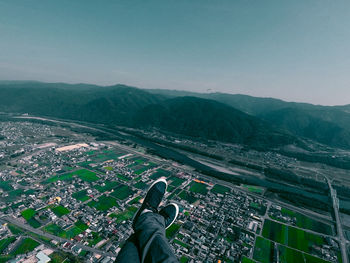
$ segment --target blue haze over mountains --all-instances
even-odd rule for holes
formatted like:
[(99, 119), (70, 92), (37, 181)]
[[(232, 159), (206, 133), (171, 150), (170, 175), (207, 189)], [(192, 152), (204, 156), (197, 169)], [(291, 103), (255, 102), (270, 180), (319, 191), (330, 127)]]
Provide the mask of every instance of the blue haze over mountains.
[(165, 90), (144, 90), (124, 85), (102, 86), (82, 84), (49, 83), (18, 81), (0, 81), (0, 112), (23, 113), (97, 123), (147, 129), (154, 128), (182, 135), (205, 139), (209, 139), (271, 148), (290, 144), (294, 144), (300, 147), (305, 147), (303, 142), (305, 138), (327, 145), (346, 149), (350, 149), (350, 105), (338, 106), (324, 106), (301, 103), (288, 102), (271, 98), (260, 98), (243, 95), (238, 95), (218, 93), (207, 93), (203, 94), (183, 91)]

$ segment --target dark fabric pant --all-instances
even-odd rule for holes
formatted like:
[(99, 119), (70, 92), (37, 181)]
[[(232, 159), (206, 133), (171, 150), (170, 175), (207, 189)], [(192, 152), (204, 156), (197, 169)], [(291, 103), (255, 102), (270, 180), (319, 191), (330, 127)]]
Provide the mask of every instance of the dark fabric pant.
[(146, 212), (137, 219), (135, 226), (135, 233), (128, 239), (119, 253), (116, 260), (117, 263), (156, 263), (177, 263), (179, 262), (170, 247), (165, 234), (165, 224), (163, 216), (152, 212)]

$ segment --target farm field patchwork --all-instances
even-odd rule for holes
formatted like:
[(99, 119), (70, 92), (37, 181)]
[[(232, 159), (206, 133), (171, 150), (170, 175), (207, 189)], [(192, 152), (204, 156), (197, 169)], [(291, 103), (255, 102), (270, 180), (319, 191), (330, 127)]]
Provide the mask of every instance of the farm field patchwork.
[(95, 187), (99, 192), (103, 193), (107, 191), (109, 191), (117, 187), (120, 183), (119, 183), (115, 181), (105, 181), (99, 185), (95, 186)]
[(171, 181), (170, 184), (170, 186), (176, 187), (180, 186), (184, 181), (185, 183), (185, 180), (175, 176), (171, 176), (171, 177), (167, 179), (170, 181)]
[(213, 188), (210, 191), (214, 193), (223, 194), (227, 193), (225, 192), (230, 192), (230, 188), (225, 186), (223, 186), (219, 184), (215, 184)]
[(2, 252), (12, 243), (16, 240), (16, 237), (12, 237), (14, 236), (6, 238), (0, 240), (0, 253), (4, 253)]
[[(192, 193), (186, 192), (188, 191), (183, 190), (178, 196), (182, 199), (192, 204), (196, 202), (199, 199), (195, 197), (194, 197)], [(172, 196), (169, 197), (172, 198)], [(179, 188), (178, 190), (180, 190)]]
[(190, 189), (188, 190), (195, 193), (199, 193), (205, 195), (206, 195), (208, 191), (207, 186), (206, 184), (192, 181), (190, 184)]
[(99, 197), (98, 201), (93, 200), (88, 203), (87, 205), (91, 207), (95, 207), (97, 210), (102, 211), (106, 211), (111, 208), (114, 207), (119, 207), (116, 200), (112, 197), (104, 195), (100, 196), (102, 197)]
[(113, 218), (116, 218), (116, 223), (120, 223), (129, 219), (131, 219), (137, 210), (137, 207), (133, 206), (130, 206), (124, 211), (120, 213), (116, 214), (110, 214), (109, 216)]
[(33, 217), (36, 215), (36, 211), (33, 209), (29, 208), (24, 210), (21, 212), (22, 217), (26, 220), (29, 225), (35, 228), (37, 228), (41, 226), (41, 224)]
[(26, 238), (22, 240), (21, 240), (19, 244), (17, 246), (11, 253), (11, 255), (15, 256), (20, 254), (24, 254), (34, 250), (40, 243), (30, 238)]
[(111, 197), (112, 196), (120, 200), (124, 200), (125, 199), (134, 193), (134, 192), (129, 186), (125, 185), (121, 185), (114, 189), (115, 190), (111, 193)]
[(80, 191), (73, 194), (72, 193), (72, 197), (82, 202), (89, 200), (90, 198), (87, 194), (87, 190), (82, 190)]
[(59, 217), (61, 217), (65, 215), (70, 213), (70, 210), (65, 207), (64, 207), (60, 205), (52, 208), (51, 207), (52, 212), (53, 212)]
[(309, 254), (313, 245), (321, 245), (325, 244), (325, 240), (321, 236), (310, 233), (297, 228), (278, 223), (274, 221), (267, 219), (265, 221), (262, 233), (263, 236), (278, 243), (303, 251)]
[(274, 252), (274, 243), (269, 240), (266, 239), (259, 236), (256, 239), (253, 258), (258, 261), (262, 263), (268, 263), (272, 262), (272, 260)]
[[(334, 232), (331, 226), (331, 225), (323, 223), (319, 221), (310, 218), (304, 215), (294, 211), (284, 208), (281, 209), (281, 214), (286, 217), (295, 218), (296, 224), (298, 227), (311, 230), (318, 233), (322, 233), (326, 235), (334, 235)], [(278, 220), (282, 222), (284, 221), (280, 219), (275, 219)]]
[(149, 178), (153, 180), (156, 180), (161, 177), (169, 177), (171, 174), (172, 173), (168, 171), (163, 169), (158, 169), (156, 172), (151, 175), (150, 176)]

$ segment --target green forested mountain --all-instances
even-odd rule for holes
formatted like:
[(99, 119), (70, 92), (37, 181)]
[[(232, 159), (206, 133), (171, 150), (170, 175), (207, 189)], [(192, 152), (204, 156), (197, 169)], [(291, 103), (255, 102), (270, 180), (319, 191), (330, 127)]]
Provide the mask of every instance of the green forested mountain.
[(165, 90), (151, 90), (150, 92), (170, 97), (183, 96), (187, 94), (198, 97), (212, 99), (233, 107), (258, 118), (264, 120), (274, 126), (289, 132), (295, 135), (311, 139), (332, 146), (344, 148), (350, 148), (350, 105), (340, 106), (324, 106), (305, 103), (286, 102), (282, 100), (271, 98), (261, 98), (237, 94), (212, 93), (204, 94), (181, 91)]
[(292, 136), (274, 128), (267, 123), (224, 104), (215, 101), (193, 97), (180, 97), (162, 101), (161, 103), (148, 105), (136, 114), (135, 121), (136, 124), (144, 127), (157, 127), (164, 130), (195, 137), (239, 143), (258, 146), (274, 145), (274, 146), (294, 143), (297, 140)]
[(118, 85), (105, 87), (85, 84), (77, 84), (29, 82), (7, 82), (0, 82), (0, 112), (30, 113), (30, 114), (99, 123), (115, 124), (129, 127), (154, 128), (194, 137), (240, 143), (251, 145), (274, 147), (280, 145), (294, 143), (298, 141), (297, 137), (309, 138), (318, 142), (342, 148), (350, 148), (350, 105), (330, 107), (302, 103), (286, 102), (281, 100), (269, 98), (259, 98), (243, 95), (237, 95), (217, 93), (204, 94), (180, 91), (154, 90), (144, 90), (122, 85)]

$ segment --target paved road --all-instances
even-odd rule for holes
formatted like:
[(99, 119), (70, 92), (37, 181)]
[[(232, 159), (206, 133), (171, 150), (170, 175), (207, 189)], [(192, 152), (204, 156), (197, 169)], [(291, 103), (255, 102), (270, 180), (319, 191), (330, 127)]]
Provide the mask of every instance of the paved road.
[(61, 238), (43, 231), (39, 229), (32, 228), (32, 227), (26, 224), (25, 224), (18, 220), (12, 217), (8, 216), (2, 216), (1, 219), (7, 222), (15, 225), (21, 228), (39, 235), (48, 238), (55, 240), (62, 243), (63, 242), (67, 242), (71, 243), (84, 250), (105, 256), (116, 257), (116, 255), (110, 252), (108, 252), (97, 249), (87, 246), (84, 245), (77, 242), (72, 241), (68, 239)]
[(340, 243), (340, 245), (342, 256), (342, 262), (344, 263), (348, 263), (348, 259), (347, 250), (346, 246), (347, 242), (344, 236), (341, 222), (339, 214), (339, 205), (337, 197), (336, 192), (333, 188), (330, 180), (325, 175), (325, 178), (329, 187), (331, 196), (332, 199), (334, 212), (336, 221), (337, 231), (337, 236)]

